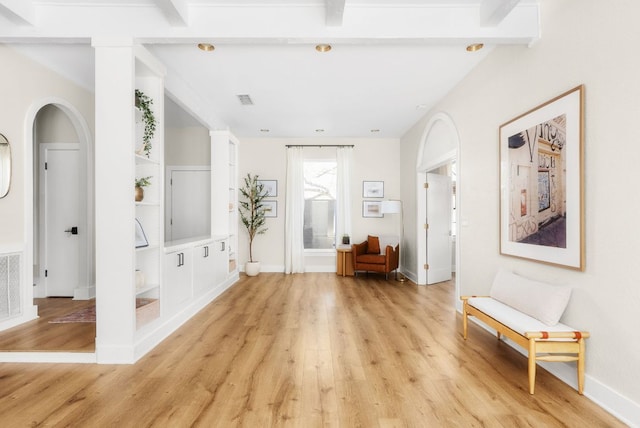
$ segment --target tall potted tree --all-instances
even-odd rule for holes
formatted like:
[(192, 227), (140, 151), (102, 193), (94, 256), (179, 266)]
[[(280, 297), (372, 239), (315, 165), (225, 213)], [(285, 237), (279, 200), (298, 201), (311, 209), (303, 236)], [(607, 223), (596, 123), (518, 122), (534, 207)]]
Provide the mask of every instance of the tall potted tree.
[(249, 260), (245, 265), (245, 273), (249, 276), (256, 276), (260, 271), (260, 262), (254, 261), (252, 248), (253, 242), (256, 236), (264, 233), (268, 230), (264, 223), (266, 222), (264, 208), (262, 203), (266, 196), (263, 184), (258, 182), (258, 175), (247, 174), (244, 178), (244, 186), (239, 189), (241, 195), (243, 199), (239, 201), (239, 212), (241, 220), (247, 230), (249, 237)]

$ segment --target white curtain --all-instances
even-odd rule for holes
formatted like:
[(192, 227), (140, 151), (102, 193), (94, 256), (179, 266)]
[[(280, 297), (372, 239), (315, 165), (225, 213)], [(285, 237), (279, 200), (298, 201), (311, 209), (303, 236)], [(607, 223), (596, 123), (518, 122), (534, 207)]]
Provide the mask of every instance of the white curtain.
[(304, 273), (304, 242), (303, 238), (304, 218), (304, 160), (302, 147), (289, 147), (287, 151), (286, 199), (285, 205), (285, 273)]
[(337, 150), (337, 184), (336, 207), (336, 245), (341, 245), (343, 235), (347, 235), (352, 236), (351, 217), (351, 181), (352, 159), (353, 147), (339, 147)]

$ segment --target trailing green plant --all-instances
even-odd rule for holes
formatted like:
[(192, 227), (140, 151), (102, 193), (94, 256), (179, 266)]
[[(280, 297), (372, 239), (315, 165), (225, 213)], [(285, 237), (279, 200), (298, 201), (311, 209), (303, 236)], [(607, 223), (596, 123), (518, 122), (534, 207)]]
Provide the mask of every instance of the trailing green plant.
[(149, 157), (152, 146), (151, 141), (155, 133), (157, 123), (151, 107), (153, 103), (153, 100), (141, 91), (139, 89), (135, 89), (135, 105), (142, 112), (144, 125), (143, 144), (143, 150), (147, 157)]
[(135, 181), (135, 186), (138, 187), (145, 187), (150, 185), (151, 183), (149, 179), (151, 178), (151, 176), (147, 176), (147, 177), (136, 178)]
[(265, 212), (263, 204), (263, 200), (267, 197), (263, 184), (259, 183), (258, 179), (258, 175), (247, 174), (244, 178), (244, 183), (243, 187), (239, 189), (240, 193), (244, 200), (240, 200), (238, 208), (241, 220), (247, 230), (249, 237), (249, 261), (253, 262), (252, 244), (257, 235), (264, 234), (268, 229), (265, 225), (266, 221)]

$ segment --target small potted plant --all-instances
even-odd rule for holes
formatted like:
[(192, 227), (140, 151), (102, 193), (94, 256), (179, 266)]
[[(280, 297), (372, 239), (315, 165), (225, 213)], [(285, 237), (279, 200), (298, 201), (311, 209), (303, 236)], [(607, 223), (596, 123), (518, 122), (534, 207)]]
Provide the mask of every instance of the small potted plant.
[(136, 178), (135, 181), (135, 201), (138, 202), (142, 201), (144, 197), (144, 192), (143, 188), (150, 185), (151, 184), (149, 180), (150, 180), (151, 176), (146, 176), (148, 177)]
[(252, 247), (254, 239), (258, 235), (263, 234), (268, 230), (265, 226), (266, 221), (264, 207), (262, 203), (266, 196), (263, 184), (259, 183), (257, 175), (248, 174), (244, 179), (244, 186), (239, 189), (241, 195), (244, 199), (239, 201), (239, 212), (241, 220), (247, 230), (249, 237), (249, 260), (245, 265), (245, 273), (249, 276), (256, 276), (260, 271), (260, 262), (254, 261)]

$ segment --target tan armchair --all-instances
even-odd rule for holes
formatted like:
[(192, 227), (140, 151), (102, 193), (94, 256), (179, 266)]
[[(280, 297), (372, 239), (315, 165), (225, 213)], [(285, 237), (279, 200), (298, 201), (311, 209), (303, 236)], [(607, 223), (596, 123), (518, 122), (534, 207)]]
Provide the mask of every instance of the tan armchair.
[(372, 236), (368, 236), (367, 240), (359, 244), (352, 245), (352, 252), (354, 273), (357, 277), (358, 271), (384, 273), (387, 280), (388, 274), (393, 271), (397, 270), (399, 263), (399, 244), (394, 247), (387, 244), (383, 255), (381, 252), (380, 243), (378, 237)]

